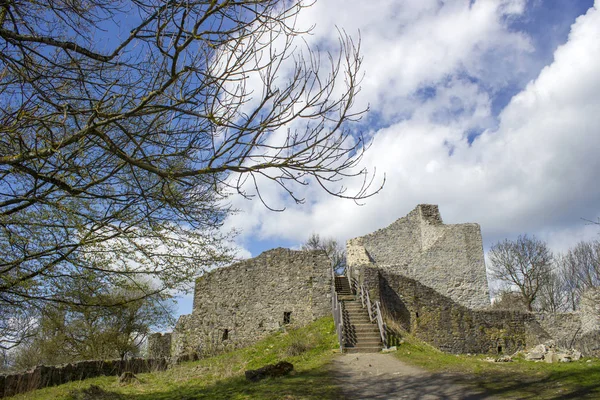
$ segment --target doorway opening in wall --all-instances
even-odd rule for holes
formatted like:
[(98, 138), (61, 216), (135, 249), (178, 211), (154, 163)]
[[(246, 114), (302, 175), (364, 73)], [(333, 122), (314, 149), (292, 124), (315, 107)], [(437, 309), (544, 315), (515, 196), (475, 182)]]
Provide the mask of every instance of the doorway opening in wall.
[(229, 331), (228, 329), (225, 329), (223, 330), (222, 341), (228, 340)]
[(500, 344), (498, 347), (497, 345), (497, 350), (498, 354), (501, 354), (502, 352), (502, 347)]
[(291, 311), (286, 311), (285, 313), (284, 311), (284, 315), (283, 322), (285, 324), (289, 324), (291, 321)]

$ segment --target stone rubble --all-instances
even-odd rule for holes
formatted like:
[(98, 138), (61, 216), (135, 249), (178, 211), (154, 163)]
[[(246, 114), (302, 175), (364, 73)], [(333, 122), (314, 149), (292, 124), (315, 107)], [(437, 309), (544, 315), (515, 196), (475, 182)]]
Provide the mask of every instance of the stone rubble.
[(543, 361), (548, 363), (579, 361), (582, 357), (582, 353), (573, 349), (566, 349), (558, 347), (554, 341), (549, 341), (543, 344), (539, 344), (531, 349), (520, 352), (524, 355), (526, 360), (538, 362)]
[(522, 350), (517, 352), (511, 356), (507, 355), (496, 357), (488, 357), (483, 361), (492, 362), (512, 362), (514, 357), (521, 355), (528, 361), (552, 363), (577, 361), (582, 358), (582, 353), (574, 349), (569, 349), (559, 348), (554, 341), (550, 341), (535, 346), (527, 350)]

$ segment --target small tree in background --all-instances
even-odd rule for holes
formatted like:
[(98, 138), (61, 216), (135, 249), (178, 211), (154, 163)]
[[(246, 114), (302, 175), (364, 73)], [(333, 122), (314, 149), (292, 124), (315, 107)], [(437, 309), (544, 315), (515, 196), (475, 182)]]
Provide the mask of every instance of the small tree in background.
[(492, 308), (498, 310), (508, 310), (523, 311), (527, 310), (527, 307), (523, 300), (521, 293), (505, 288), (503, 288), (496, 291), (494, 298), (494, 302), (492, 304)]
[(489, 253), (491, 265), (490, 269), (493, 277), (510, 286), (516, 287), (520, 293), (528, 311), (533, 311), (533, 305), (543, 286), (548, 284), (551, 277), (552, 254), (548, 248), (546, 243), (535, 238), (520, 234), (516, 241), (505, 240), (492, 246)]
[(337, 273), (342, 273), (346, 267), (346, 257), (345, 248), (332, 238), (323, 238), (318, 234), (314, 233), (309, 236), (307, 241), (302, 246), (302, 250), (320, 250), (324, 251), (331, 262), (333, 267)]
[(109, 290), (99, 281), (97, 276), (89, 275), (86, 280), (79, 280), (77, 285), (65, 292), (65, 303), (49, 304), (41, 311), (35, 336), (16, 349), (13, 365), (14, 369), (27, 369), (39, 364), (52, 365), (83, 360), (98, 359), (113, 359), (139, 355), (141, 345), (153, 329), (167, 327), (173, 324), (173, 302), (160, 295), (142, 296), (153, 291), (150, 284), (132, 282)]
[(559, 259), (559, 264), (565, 283), (570, 308), (574, 311), (578, 308), (581, 297), (586, 289), (600, 286), (600, 241), (580, 242), (574, 247), (570, 249), (563, 255)]
[(560, 264), (558, 261), (554, 266), (554, 270), (550, 272), (547, 282), (541, 287), (537, 302), (537, 307), (540, 311), (551, 312), (555, 313), (568, 311), (570, 307), (569, 297), (569, 290), (567, 286), (567, 278), (564, 273), (560, 268)]

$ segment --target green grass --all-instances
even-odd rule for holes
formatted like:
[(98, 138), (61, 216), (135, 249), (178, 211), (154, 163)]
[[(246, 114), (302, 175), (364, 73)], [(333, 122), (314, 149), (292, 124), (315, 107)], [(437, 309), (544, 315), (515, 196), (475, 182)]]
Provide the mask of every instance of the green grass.
[(436, 373), (450, 374), (458, 382), (478, 387), (487, 393), (502, 397), (525, 399), (563, 399), (600, 398), (600, 360), (585, 358), (579, 361), (568, 363), (549, 363), (527, 361), (520, 357), (516, 357), (513, 362), (505, 363), (493, 363), (485, 361), (486, 355), (471, 356), (446, 354), (407, 335), (403, 344), (399, 346), (395, 356), (401, 360)]
[[(100, 377), (43, 389), (13, 397), (14, 400), (21, 399), (48, 400), (53, 399), (101, 399), (105, 400), (128, 399), (142, 400), (151, 399), (163, 400), (210, 399), (337, 399), (337, 389), (329, 378), (327, 364), (335, 352), (337, 341), (332, 318), (323, 318), (306, 327), (284, 333), (277, 333), (252, 346), (195, 362), (183, 363), (163, 372), (150, 373), (137, 375), (139, 381), (128, 385), (119, 384), (116, 377)], [(294, 371), (286, 377), (267, 379), (257, 383), (252, 383), (245, 380), (244, 371), (275, 363), (283, 360), (291, 362), (294, 366)]]

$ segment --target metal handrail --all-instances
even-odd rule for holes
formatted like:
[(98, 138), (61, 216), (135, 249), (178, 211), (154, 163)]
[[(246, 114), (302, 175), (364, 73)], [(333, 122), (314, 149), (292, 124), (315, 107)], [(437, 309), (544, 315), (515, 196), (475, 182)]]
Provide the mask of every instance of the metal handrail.
[(364, 286), (361, 285), (361, 292), (365, 294), (367, 306), (368, 315), (369, 315), (370, 322), (373, 322), (372, 304), (371, 305), (370, 297), (368, 291), (366, 291), (364, 290)]
[(349, 282), (349, 285), (352, 291), (353, 288), (352, 275), (352, 270), (351, 266), (347, 265), (346, 268), (346, 276)]
[(343, 352), (343, 321), (341, 307), (341, 303), (339, 302), (337, 294), (335, 290), (335, 271), (332, 265), (332, 282), (331, 286), (332, 296), (332, 311), (334, 319), (335, 328), (337, 333), (339, 345), (340, 345), (340, 352)]
[(379, 301), (376, 301), (375, 304), (376, 310), (376, 314), (377, 322), (380, 333), (381, 338), (385, 348), (387, 348), (387, 340), (385, 326), (382, 316)]
[(363, 307), (364, 309), (366, 305), (369, 316), (370, 321), (372, 322), (376, 321), (379, 329), (380, 335), (384, 348), (387, 348), (387, 342), (385, 324), (382, 317), (380, 305), (380, 301), (376, 301), (372, 305), (369, 294), (367, 290), (365, 290), (364, 285), (360, 285), (359, 289), (359, 293)]

